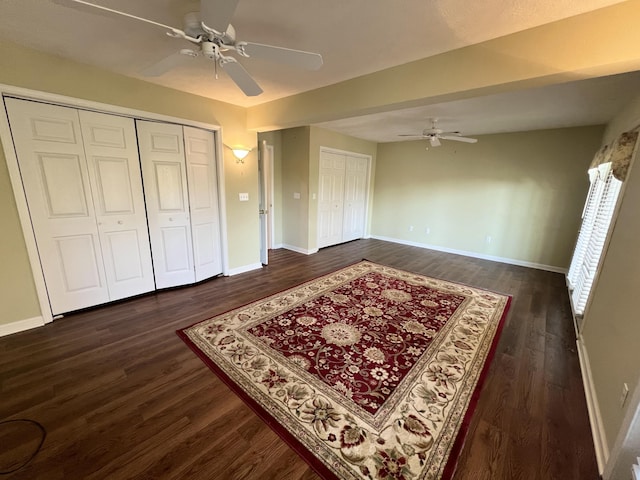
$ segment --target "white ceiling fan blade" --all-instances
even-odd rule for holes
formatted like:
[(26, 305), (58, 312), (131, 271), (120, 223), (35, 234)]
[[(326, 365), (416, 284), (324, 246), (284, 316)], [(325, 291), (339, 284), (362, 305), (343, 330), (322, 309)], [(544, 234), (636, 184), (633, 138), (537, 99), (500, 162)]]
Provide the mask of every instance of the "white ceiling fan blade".
[(84, 0), (53, 0), (54, 3), (64, 6), (73, 8), (82, 11), (87, 11), (94, 14), (102, 14), (111, 17), (124, 17), (154, 25), (167, 29), (175, 33), (179, 32), (184, 34), (181, 30), (161, 23), (127, 13), (92, 3)]
[(323, 59), (320, 54), (281, 47), (247, 42), (239, 42), (238, 46), (243, 54), (246, 56), (272, 61), (310, 70), (318, 70), (323, 64)]
[(219, 33), (224, 33), (227, 29), (236, 9), (239, 0), (201, 0), (200, 5), (200, 17), (202, 22), (208, 27)]
[(441, 143), (438, 138), (439, 137), (433, 136), (429, 138), (430, 144), (433, 147), (437, 147), (441, 145)]
[(240, 63), (229, 57), (226, 61), (220, 63), (221, 67), (226, 71), (229, 76), (244, 93), (248, 96), (259, 96), (263, 91), (261, 88), (249, 74)]
[(192, 58), (198, 55), (191, 50), (181, 50), (170, 55), (142, 70), (141, 69), (141, 74), (148, 77), (157, 77), (162, 75), (172, 69), (180, 66), (187, 62), (191, 58)]
[(406, 137), (410, 137), (423, 138), (424, 136), (420, 134), (399, 134), (396, 136)]
[(461, 141), (459, 142), (472, 143), (477, 143), (478, 140), (474, 138), (465, 137), (452, 135), (442, 135), (439, 137), (446, 140)]

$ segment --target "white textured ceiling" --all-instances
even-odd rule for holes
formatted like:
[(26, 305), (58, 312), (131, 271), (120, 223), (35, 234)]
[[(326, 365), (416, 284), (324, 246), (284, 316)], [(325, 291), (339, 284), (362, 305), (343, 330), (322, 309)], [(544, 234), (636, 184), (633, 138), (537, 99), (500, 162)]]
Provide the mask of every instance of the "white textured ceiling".
[[(255, 59), (241, 59), (242, 63), (263, 88), (264, 93), (257, 97), (245, 97), (222, 71), (215, 80), (212, 64), (200, 57), (158, 78), (143, 78), (140, 71), (191, 43), (167, 37), (163, 29), (124, 18), (115, 18), (66, 7), (49, 0), (0, 0), (0, 38), (101, 68), (187, 92), (246, 107), (274, 100), (526, 29), (621, 2), (617, 0), (338, 0), (318, 1), (290, 0), (241, 0), (232, 19), (239, 39), (322, 53), (324, 66), (318, 71), (308, 72)], [(607, 123), (640, 89), (640, 73), (633, 73), (516, 92), (487, 96), (322, 123), (322, 127), (376, 142), (413, 140), (397, 134), (418, 134), (430, 125), (429, 118), (439, 118), (439, 127), (472, 135)], [(181, 28), (183, 15), (199, 9), (199, 0), (90, 0), (99, 4)]]
[[(308, 1), (300, 0), (241, 0), (232, 20), (240, 39), (321, 53), (325, 63), (320, 71), (307, 72), (254, 59), (243, 59), (242, 63), (264, 89), (263, 95), (251, 98), (245, 97), (222, 71), (218, 80), (213, 78), (213, 65), (202, 58), (195, 59), (186, 66), (149, 81), (177, 89), (242, 106), (251, 106), (330, 84), (543, 24), (620, 2), (616, 0), (347, 0)], [(0, 0), (0, 37), (33, 48), (141, 79), (139, 71), (189, 44), (167, 37), (162, 29), (132, 20), (108, 17), (64, 7), (49, 0)], [(198, 0), (94, 0), (99, 4), (181, 28), (183, 14), (198, 10)]]

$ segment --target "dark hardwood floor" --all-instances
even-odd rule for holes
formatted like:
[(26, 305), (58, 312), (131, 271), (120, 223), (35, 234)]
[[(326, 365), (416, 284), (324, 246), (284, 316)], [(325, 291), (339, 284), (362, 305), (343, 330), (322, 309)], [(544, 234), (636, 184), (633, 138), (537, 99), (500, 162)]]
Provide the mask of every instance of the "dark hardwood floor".
[[(2, 420), (24, 418), (40, 421), (48, 433), (41, 451), (26, 468), (3, 478), (20, 479), (317, 479), (311, 469), (200, 361), (176, 335), (175, 330), (364, 258), (411, 271), (513, 295), (513, 302), (458, 464), (455, 480), (504, 479), (590, 480), (598, 477), (564, 277), (558, 274), (372, 240), (359, 240), (307, 256), (284, 250), (271, 251), (269, 267), (240, 275), (212, 280), (191, 287), (165, 291), (68, 316), (41, 328), (0, 338), (0, 416)], [(27, 424), (0, 425), (0, 470), (7, 469), (36, 445), (38, 431)]]

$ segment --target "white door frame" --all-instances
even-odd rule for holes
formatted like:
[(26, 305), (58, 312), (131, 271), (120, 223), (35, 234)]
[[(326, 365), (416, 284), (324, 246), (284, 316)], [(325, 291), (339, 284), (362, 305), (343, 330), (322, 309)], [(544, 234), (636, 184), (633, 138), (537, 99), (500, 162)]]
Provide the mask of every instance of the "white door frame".
[(273, 159), (274, 149), (272, 145), (268, 145), (264, 139), (259, 146), (258, 156), (259, 170), (259, 206), (261, 209), (259, 213), (260, 221), (260, 251), (261, 263), (264, 265), (268, 264), (268, 251), (273, 247), (273, 234), (274, 230), (273, 221)]
[(267, 144), (265, 149), (269, 152), (268, 179), (269, 184), (268, 189), (268, 196), (267, 200), (268, 214), (267, 216), (268, 220), (268, 229), (269, 233), (268, 238), (268, 248), (272, 250), (275, 243), (275, 226), (274, 203), (274, 154), (275, 154), (273, 145)]
[[(196, 127), (213, 131), (216, 139), (216, 153), (218, 173), (218, 190), (220, 210), (221, 235), (223, 262), (223, 274), (228, 275), (228, 253), (226, 208), (224, 184), (224, 167), (221, 134), (222, 126), (125, 107), (116, 106), (67, 96), (23, 88), (4, 84), (0, 84), (0, 97), (8, 96), (98, 112), (119, 115), (144, 120), (153, 120)], [(50, 323), (53, 319), (43, 274), (39, 258), (19, 169), (17, 158), (13, 144), (7, 112), (3, 100), (0, 107), (0, 140), (2, 144), (20, 221), (40, 307), (42, 324)]]

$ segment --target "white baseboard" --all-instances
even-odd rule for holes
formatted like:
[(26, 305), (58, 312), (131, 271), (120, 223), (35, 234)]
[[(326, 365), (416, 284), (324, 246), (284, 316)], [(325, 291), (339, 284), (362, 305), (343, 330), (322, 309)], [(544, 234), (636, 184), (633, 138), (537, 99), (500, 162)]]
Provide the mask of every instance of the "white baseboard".
[(602, 475), (609, 456), (609, 450), (596, 393), (592, 378), (589, 360), (585, 345), (580, 337), (577, 341), (577, 348), (587, 404), (589, 417), (599, 472)]
[(371, 238), (396, 243), (448, 253), (503, 263), (521, 266), (559, 273), (566, 274), (568, 269), (555, 266), (542, 264), (503, 257), (482, 254), (474, 252), (459, 250), (416, 242), (376, 235), (371, 235)]
[(228, 276), (232, 276), (240, 274), (259, 269), (263, 267), (262, 263), (255, 263), (253, 264), (246, 265), (239, 267), (233, 268), (228, 271)]
[(283, 244), (279, 243), (280, 244), (273, 244), (271, 248), (272, 249), (279, 249), (283, 248)]
[(318, 248), (309, 250), (294, 246), (286, 244), (282, 244), (282, 248), (303, 254), (308, 255), (314, 254), (318, 252)]
[(0, 337), (46, 325), (42, 316), (38, 316), (5, 324), (0, 324)]

